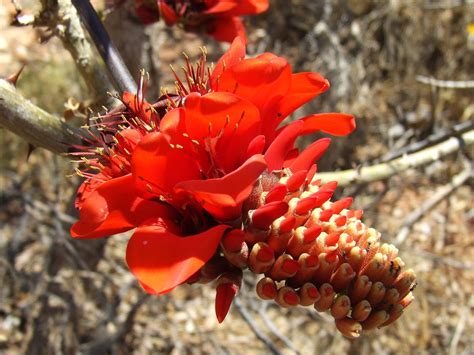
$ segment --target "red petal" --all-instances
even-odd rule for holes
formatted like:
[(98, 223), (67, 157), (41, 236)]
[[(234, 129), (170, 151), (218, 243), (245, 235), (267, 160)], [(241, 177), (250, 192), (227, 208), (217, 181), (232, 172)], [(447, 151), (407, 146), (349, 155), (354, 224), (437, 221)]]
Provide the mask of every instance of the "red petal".
[(211, 75), (210, 82), (211, 80), (211, 88), (217, 90), (216, 86), (220, 76), (224, 70), (228, 69), (239, 62), (244, 58), (246, 53), (245, 48), (245, 42), (241, 37), (236, 37), (233, 41), (230, 47), (219, 60), (216, 65)]
[(219, 41), (225, 42), (232, 43), (235, 38), (240, 38), (245, 44), (247, 41), (245, 33), (245, 28), (240, 18), (236, 17), (219, 16), (210, 21), (207, 28), (207, 33)]
[(171, 192), (176, 183), (186, 180), (191, 180), (201, 178), (200, 172), (193, 158), (188, 155), (183, 149), (172, 148), (165, 135), (161, 133), (151, 133), (142, 139), (132, 155), (132, 173), (134, 177), (136, 186), (141, 195), (146, 196), (156, 196), (162, 194), (166, 194)]
[(213, 5), (209, 8), (207, 10), (203, 11), (203, 13), (208, 14), (216, 14), (224, 12), (227, 12), (231, 10), (237, 6), (238, 2), (237, 0), (227, 0), (221, 1), (223, 0), (219, 1), (215, 1)]
[(230, 221), (240, 216), (242, 204), (249, 195), (255, 182), (266, 167), (265, 158), (261, 155), (255, 155), (249, 159), (239, 168), (221, 178), (204, 180), (185, 181), (176, 185), (176, 192), (183, 191), (192, 194), (212, 216), (221, 221)]
[(247, 15), (258, 14), (264, 12), (268, 9), (269, 5), (269, 0), (240, 0), (235, 8), (228, 12), (227, 15), (238, 16), (243, 15)]
[(164, 204), (151, 201), (145, 200), (137, 196), (134, 188), (132, 176), (130, 174), (125, 176), (113, 179), (105, 182), (88, 195), (81, 207), (80, 212), (80, 220), (71, 227), (71, 234), (73, 237), (86, 238), (94, 238), (108, 236), (129, 230), (138, 226), (147, 220), (160, 217), (165, 218), (172, 219), (176, 218), (176, 213), (172, 208)]
[(75, 204), (75, 208), (79, 210), (83, 207), (82, 206), (87, 199), (89, 195), (105, 182), (110, 179), (101, 173), (98, 173), (93, 177), (83, 182), (78, 189), (76, 195)]
[(157, 116), (151, 105), (144, 99), (136, 95), (129, 92), (124, 92), (122, 95), (122, 101), (134, 114), (147, 123), (150, 123), (152, 120), (157, 118)]
[(248, 158), (256, 154), (262, 154), (264, 150), (266, 140), (264, 135), (259, 135), (255, 137), (254, 137), (250, 143), (249, 144), (247, 149), (246, 156)]
[(231, 133), (237, 128), (241, 131), (245, 130), (259, 122), (259, 113), (256, 107), (250, 102), (236, 95), (226, 92), (212, 92), (202, 96), (196, 93), (193, 93), (187, 96), (184, 104), (185, 114), (185, 119), (184, 123), (186, 131), (191, 138), (202, 142), (206, 137), (215, 137), (222, 134), (225, 135)]
[(166, 4), (165, 0), (158, 0), (157, 2), (159, 10), (160, 16), (165, 22), (167, 26), (171, 26), (175, 24), (177, 22), (178, 18), (177, 13), (173, 10), (174, 9), (167, 4)]
[(320, 114), (315, 114), (307, 116), (301, 119), (304, 123), (304, 126), (300, 134), (305, 135), (313, 133), (317, 131), (321, 131), (332, 135), (339, 136), (344, 136), (349, 134), (356, 128), (355, 119), (352, 115), (339, 113), (322, 113)]
[(217, 87), (219, 91), (223, 91), (230, 92), (247, 99), (256, 105), (262, 113), (271, 107), (287, 93), (291, 79), (291, 68), (286, 59), (269, 53), (265, 53), (255, 58), (246, 59), (234, 65), (230, 68), (224, 71), (220, 77), (219, 82)]
[(258, 109), (250, 102), (233, 94), (224, 92), (218, 92), (204, 95), (194, 94), (189, 95), (184, 103), (185, 115), (183, 122), (186, 131), (190, 138), (199, 141), (202, 147), (201, 152), (205, 148), (212, 156), (215, 164), (225, 172), (234, 171), (245, 159), (245, 155), (249, 144), (259, 128), (260, 122), (260, 115)]
[(300, 121), (295, 121), (285, 127), (279, 134), (271, 144), (267, 150), (265, 154), (265, 158), (267, 162), (269, 172), (281, 169), (288, 153), (293, 147), (293, 145), (297, 137), (301, 134), (300, 132), (304, 124)]
[(281, 121), (301, 106), (315, 97), (329, 89), (330, 86), (328, 81), (318, 73), (310, 72), (306, 72), (302, 73), (292, 74), (290, 87), (287, 94), (282, 99), (279, 105), (278, 112)]
[(294, 173), (303, 170), (308, 170), (313, 164), (316, 161), (321, 157), (329, 146), (331, 140), (328, 138), (324, 138), (318, 140), (310, 145), (300, 153), (298, 157), (293, 161), (289, 167)]
[(231, 283), (223, 283), (218, 285), (216, 289), (215, 310), (217, 318), (219, 323), (222, 323), (227, 315), (233, 300), (239, 289), (238, 285)]
[(214, 255), (221, 238), (228, 226), (224, 225), (219, 225), (197, 235), (183, 237), (170, 233), (162, 227), (149, 226), (138, 228), (128, 243), (126, 255), (127, 263), (131, 271), (144, 286), (158, 294), (167, 293), (184, 282), (197, 271)]

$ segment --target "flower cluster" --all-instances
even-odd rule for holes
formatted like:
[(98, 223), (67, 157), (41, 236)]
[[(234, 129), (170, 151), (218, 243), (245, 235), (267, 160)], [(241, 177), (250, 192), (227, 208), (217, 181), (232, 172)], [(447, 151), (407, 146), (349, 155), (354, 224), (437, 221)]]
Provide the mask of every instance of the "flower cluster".
[(295, 140), (300, 136), (319, 131), (338, 136), (348, 135), (356, 126), (352, 115), (333, 113), (312, 114), (284, 125), (283, 120), (301, 106), (329, 88), (329, 82), (317, 73), (294, 73), (286, 60), (269, 52), (246, 60), (243, 39), (237, 38), (212, 71), (206, 66), (205, 57), (195, 66), (188, 64), (184, 68), (185, 80), (176, 79), (176, 94), (165, 93), (154, 105), (144, 101), (142, 89), (137, 94), (125, 93), (122, 97), (123, 106), (90, 127), (91, 136), (88, 149), (80, 154), (86, 167), (77, 173), (87, 178), (79, 190), (76, 203), (81, 219), (71, 227), (72, 236), (79, 238), (97, 238), (135, 229), (127, 247), (126, 258), (129, 268), (146, 292), (163, 295), (181, 284), (217, 280), (216, 313), (219, 321), (223, 321), (240, 286), (243, 268), (264, 276), (257, 285), (257, 294), (264, 299), (274, 299), (280, 306), (313, 305), (319, 311), (330, 310), (340, 331), (346, 336), (355, 337), (364, 329), (370, 329), (393, 322), (410, 302), (415, 279), (412, 270), (402, 271), (403, 265), (394, 246), (379, 243), (380, 234), (359, 221), (363, 212), (349, 209), (351, 198), (330, 202), (337, 182), (322, 183), (317, 177), (315, 163), (329, 146), (329, 138), (317, 140), (300, 152), (295, 146)]
[(136, 12), (145, 25), (158, 21), (161, 17), (169, 27), (179, 23), (186, 31), (197, 32), (203, 31), (219, 41), (230, 42), (237, 36), (245, 39), (245, 28), (239, 16), (259, 14), (267, 10), (269, 6), (269, 0), (135, 0), (136, 8)]

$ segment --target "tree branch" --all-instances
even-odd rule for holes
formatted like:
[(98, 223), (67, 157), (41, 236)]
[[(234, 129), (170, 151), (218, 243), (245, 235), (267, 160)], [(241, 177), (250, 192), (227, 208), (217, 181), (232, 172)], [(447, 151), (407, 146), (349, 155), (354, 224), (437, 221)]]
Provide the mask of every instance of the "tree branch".
[(333, 181), (337, 181), (339, 186), (344, 187), (353, 184), (360, 184), (383, 180), (407, 170), (413, 168), (428, 164), (459, 150), (464, 146), (470, 146), (474, 144), (474, 128), (469, 131), (464, 133), (458, 137), (452, 137), (438, 144), (412, 154), (407, 154), (401, 157), (388, 162), (370, 166), (336, 172), (319, 173), (318, 176), (324, 182)]
[(112, 102), (112, 100), (107, 93), (113, 90), (113, 86), (105, 73), (104, 67), (97, 59), (97, 55), (94, 53), (83, 29), (77, 12), (70, 0), (41, 0), (42, 6), (42, 10), (35, 20), (35, 25), (46, 26), (52, 30), (54, 34), (60, 38), (64, 46), (70, 53), (81, 75), (85, 81), (92, 97), (96, 98), (102, 104)]
[(80, 134), (80, 130), (70, 126), (57, 117), (48, 113), (35, 105), (17, 93), (13, 85), (5, 80), (0, 79), (0, 125), (20, 136), (34, 146), (41, 147), (56, 153), (66, 153), (70, 144), (81, 144)]
[(114, 82), (116, 89), (122, 92), (126, 91), (135, 93), (138, 90), (136, 84), (117, 49), (111, 39), (89, 0), (72, 0), (73, 5), (75, 6), (80, 15), (81, 19), (94, 42), (105, 63), (111, 77)]
[(470, 89), (474, 88), (474, 80), (457, 81), (447, 80), (441, 80), (430, 77), (423, 76), (421, 75), (417, 75), (416, 80), (424, 84), (430, 85), (435, 87), (453, 89)]

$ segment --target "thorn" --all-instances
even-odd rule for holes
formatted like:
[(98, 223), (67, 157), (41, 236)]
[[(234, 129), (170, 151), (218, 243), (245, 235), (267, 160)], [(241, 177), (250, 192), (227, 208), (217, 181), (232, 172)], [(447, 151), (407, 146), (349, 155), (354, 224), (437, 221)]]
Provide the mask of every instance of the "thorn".
[(20, 75), (22, 72), (25, 66), (26, 65), (22, 65), (20, 69), (15, 73), (11, 75), (6, 78), (6, 81), (13, 85), (15, 88)]
[(37, 147), (31, 144), (28, 144), (28, 150), (27, 154), (26, 161), (28, 161), (31, 155), (36, 148)]

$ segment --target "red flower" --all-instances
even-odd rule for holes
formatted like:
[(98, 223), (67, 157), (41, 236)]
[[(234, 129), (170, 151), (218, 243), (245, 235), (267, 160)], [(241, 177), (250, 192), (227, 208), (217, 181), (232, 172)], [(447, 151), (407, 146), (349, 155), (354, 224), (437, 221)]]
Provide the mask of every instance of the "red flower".
[[(194, 68), (188, 66), (187, 88), (181, 81), (178, 96), (167, 96), (169, 108), (167, 114), (163, 113), (163, 98), (153, 105), (144, 101), (142, 91), (135, 95), (125, 93), (122, 99), (125, 106), (102, 119), (100, 135), (93, 135), (90, 142), (93, 146), (83, 157), (90, 168), (99, 172), (94, 175), (89, 171), (79, 173), (88, 178), (79, 191), (76, 205), (80, 212), (80, 219), (71, 229), (72, 236), (80, 238), (96, 238), (135, 229), (127, 249), (127, 263), (144, 288), (150, 293), (165, 293), (187, 280), (201, 269), (215, 254), (222, 237), (230, 227), (244, 228), (247, 218), (247, 211), (255, 205), (255, 191), (262, 187), (271, 188), (278, 179), (273, 178), (273, 172), (287, 167), (293, 174), (308, 177), (315, 172), (314, 161), (318, 159), (330, 143), (328, 139), (318, 140), (301, 153), (293, 146), (296, 138), (319, 130), (336, 135), (346, 135), (355, 128), (353, 116), (341, 114), (324, 114), (312, 115), (280, 127), (281, 121), (298, 107), (329, 88), (328, 82), (317, 73), (305, 73), (293, 74), (287, 60), (268, 53), (252, 59), (244, 59), (245, 51), (242, 39), (236, 39), (230, 49), (217, 64), (215, 70), (208, 76), (203, 60)], [(265, 204), (255, 216), (260, 216), (260, 226), (285, 214), (288, 209), (287, 202)], [(229, 273), (227, 277), (235, 281), (235, 271), (232, 267), (220, 269)]]
[(380, 233), (360, 222), (362, 210), (349, 210), (352, 198), (330, 201), (337, 182), (322, 183), (317, 177), (315, 163), (329, 146), (329, 138), (319, 139), (300, 152), (293, 144), (299, 136), (321, 131), (335, 135), (346, 135), (356, 127), (351, 115), (331, 113), (309, 115), (285, 125), (281, 122), (299, 107), (329, 88), (329, 83), (318, 73), (293, 73), (287, 60), (268, 53), (246, 60), (243, 41), (238, 37), (212, 72), (207, 71), (205, 57), (194, 67), (187, 63), (185, 81), (178, 79), (177, 95), (166, 95), (153, 104), (144, 102), (142, 88), (136, 96), (126, 92), (122, 97), (123, 107), (106, 115), (99, 124), (91, 126), (90, 148), (81, 157), (89, 168), (78, 173), (88, 178), (79, 190), (76, 204), (81, 218), (71, 229), (72, 236), (80, 238), (95, 238), (136, 229), (128, 244), (126, 257), (128, 265), (146, 292), (160, 294), (168, 292), (180, 284), (216, 280), (216, 313), (219, 323), (223, 321), (241, 284), (243, 268), (265, 276), (257, 283), (257, 294), (284, 307), (312, 305), (318, 311), (330, 310), (340, 332), (349, 337), (358, 337), (361, 332), (390, 324), (398, 318), (413, 299), (412, 292), (416, 278), (412, 270), (403, 271), (404, 264), (393, 245), (380, 244)]
[(245, 30), (242, 21), (238, 16), (258, 14), (267, 10), (269, 5), (269, 0), (182, 0), (178, 1), (174, 0), (135, 0), (137, 14), (145, 24), (149, 24), (158, 21), (161, 17), (169, 27), (177, 23), (181, 24), (185, 30), (195, 32), (204, 31), (219, 41), (230, 42), (236, 37), (240, 36), (245, 39)]

